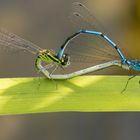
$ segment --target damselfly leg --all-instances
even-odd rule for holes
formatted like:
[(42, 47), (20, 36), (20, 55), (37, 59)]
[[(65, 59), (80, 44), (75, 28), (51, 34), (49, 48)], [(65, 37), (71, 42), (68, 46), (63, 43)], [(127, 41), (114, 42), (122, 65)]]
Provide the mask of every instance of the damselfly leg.
[(139, 75), (134, 75), (129, 78), (128, 79), (124, 88), (121, 92), (122, 93), (124, 93), (126, 90), (130, 81), (131, 80), (135, 77)]
[(52, 79), (54, 78), (51, 78), (51, 75), (58, 69), (59, 65), (57, 64), (55, 64), (55, 67), (52, 72), (51, 71), (49, 75), (50, 77), (51, 81), (52, 80), (53, 83), (54, 81), (55, 86), (56, 91), (58, 88), (57, 82)]

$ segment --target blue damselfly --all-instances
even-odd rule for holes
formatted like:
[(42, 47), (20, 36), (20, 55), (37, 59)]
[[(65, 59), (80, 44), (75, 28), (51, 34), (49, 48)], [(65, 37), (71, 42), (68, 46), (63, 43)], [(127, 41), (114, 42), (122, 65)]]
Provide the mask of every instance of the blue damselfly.
[[(14, 34), (2, 29), (0, 31), (0, 44), (4, 46), (10, 47), (29, 52), (36, 55), (35, 65), (37, 69), (50, 79), (66, 79), (92, 72), (93, 72), (106, 68), (113, 66), (118, 66), (128, 70), (132, 69), (136, 71), (140, 71), (140, 62), (139, 60), (135, 60), (127, 59), (124, 55), (121, 50), (106, 34), (106, 33), (97, 28), (96, 30), (96, 27), (100, 26), (96, 20), (96, 18), (90, 14), (90, 12), (86, 6), (78, 2), (74, 2), (73, 4), (74, 10), (72, 13), (71, 17), (77, 20), (77, 19), (81, 21), (80, 24), (82, 24), (86, 25), (86, 23), (90, 24), (90, 22), (93, 29), (93, 30), (86, 27), (79, 27), (80, 29), (76, 32), (67, 38), (66, 39), (60, 48), (56, 52), (48, 49), (43, 49), (29, 41), (26, 40)], [(61, 70), (63, 70), (63, 73), (61, 73)]]

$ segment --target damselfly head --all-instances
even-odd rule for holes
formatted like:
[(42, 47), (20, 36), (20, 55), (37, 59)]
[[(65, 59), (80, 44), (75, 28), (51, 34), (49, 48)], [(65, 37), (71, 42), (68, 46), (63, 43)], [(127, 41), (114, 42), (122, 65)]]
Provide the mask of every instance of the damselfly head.
[(62, 66), (65, 66), (66, 67), (70, 65), (70, 56), (67, 54), (63, 54), (61, 61)]

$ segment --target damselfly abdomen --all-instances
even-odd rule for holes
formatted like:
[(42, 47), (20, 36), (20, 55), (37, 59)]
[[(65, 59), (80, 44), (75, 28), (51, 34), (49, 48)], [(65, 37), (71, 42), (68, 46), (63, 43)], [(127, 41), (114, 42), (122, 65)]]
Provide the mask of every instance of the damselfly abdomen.
[[(72, 17), (79, 20), (85, 24), (91, 22), (92, 21), (94, 22), (90, 25), (93, 27), (93, 31), (90, 27), (90, 29), (86, 28), (86, 25), (84, 28), (82, 27), (77, 31), (69, 37), (64, 42), (58, 50), (57, 52), (48, 49), (45, 50), (32, 43), (29, 41), (23, 39), (16, 35), (5, 30), (0, 30), (0, 44), (5, 46), (10, 47), (16, 48), (25, 51), (27, 51), (33, 54), (37, 55), (37, 57), (35, 61), (35, 65), (39, 71), (43, 73), (46, 76), (51, 79), (64, 79), (71, 78), (75, 76), (81, 75), (92, 72), (96, 71), (113, 66), (118, 66), (128, 70), (132, 69), (136, 71), (140, 71), (140, 61), (128, 59), (114, 41), (111, 40), (105, 33), (95, 27), (99, 25), (95, 17), (91, 15), (87, 7), (79, 2), (75, 2), (74, 4), (73, 2), (74, 10), (76, 10), (72, 12)], [(63, 73), (62, 73), (58, 70), (64, 70)]]

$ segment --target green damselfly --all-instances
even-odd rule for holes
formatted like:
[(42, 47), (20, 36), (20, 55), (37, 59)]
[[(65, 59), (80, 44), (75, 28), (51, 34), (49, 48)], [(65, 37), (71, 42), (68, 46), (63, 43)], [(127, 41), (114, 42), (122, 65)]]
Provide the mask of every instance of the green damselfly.
[[(106, 68), (113, 66), (118, 66), (123, 68), (124, 69), (128, 70), (132, 69), (136, 71), (140, 71), (140, 61), (136, 60), (127, 59), (123, 54), (121, 49), (107, 36), (106, 37), (106, 33), (99, 29), (95, 29), (100, 25), (98, 21), (96, 19), (90, 12), (86, 6), (78, 2), (74, 2), (76, 3), (73, 3), (74, 10), (71, 17), (79, 20), (81, 22), (77, 25), (80, 26), (83, 24), (87, 26), (82, 27), (77, 31), (66, 39), (62, 45), (60, 47), (57, 52), (47, 49), (43, 49), (29, 41), (26, 40), (14, 34), (2, 29), (0, 31), (0, 44), (4, 46), (16, 48), (25, 51), (27, 51), (33, 54), (37, 55), (35, 62), (35, 67), (40, 71), (47, 77), (50, 79), (66, 79), (92, 72), (93, 72)], [(63, 74), (59, 72), (56, 74), (53, 73), (59, 68), (61, 68), (67, 72), (69, 73)], [(48, 71), (48, 69), (52, 69), (52, 72)], [(87, 27), (90, 24), (92, 28)], [(74, 64), (74, 63), (79, 61), (79, 63)], [(127, 87), (128, 82), (125, 86)], [(132, 78), (136, 76), (134, 74), (134, 76)], [(131, 79), (130, 77), (129, 80)]]
[(44, 62), (45, 64), (45, 66), (42, 66), (46, 69), (48, 69), (55, 66), (67, 67), (69, 64), (70, 56), (69, 58), (68, 54), (63, 54), (61, 59), (58, 58), (56, 53), (55, 52), (55, 51), (47, 49), (43, 49), (29, 41), (26, 40), (4, 29), (0, 29), (0, 43), (2, 46), (6, 46), (8, 48), (12, 48), (24, 51), (27, 51), (31, 53), (36, 55), (37, 56), (35, 62), (35, 67), (39, 70), (40, 70), (39, 65), (39, 64)]
[[(0, 31), (0, 44), (8, 47), (12, 47), (17, 48), (24, 51), (27, 51), (33, 54), (37, 55), (35, 62), (35, 64), (36, 68), (40, 71), (47, 77), (50, 79), (67, 79), (76, 76), (96, 71), (112, 66), (119, 66), (123, 68), (128, 70), (134, 67), (130, 67), (130, 65), (131, 64), (123, 63), (126, 60), (119, 48), (118, 48), (114, 42), (103, 33), (99, 30), (92, 30), (89, 28), (81, 28), (81, 29), (77, 31), (66, 39), (62, 45), (60, 47), (57, 52), (48, 49), (43, 49), (29, 41), (26, 40), (14, 34), (2, 29)], [(88, 8), (82, 4), (78, 2), (76, 2), (72, 4), (74, 5), (76, 11), (72, 12), (72, 17), (80, 19), (85, 24), (89, 21), (94, 21), (94, 22), (91, 26), (96, 28), (97, 27), (92, 25), (94, 24), (98, 26), (98, 23), (94, 17), (90, 14)], [(65, 70), (66, 74), (62, 74), (59, 72), (56, 74), (53, 73), (60, 68), (61, 68)], [(135, 66), (135, 63), (139, 65), (139, 61), (126, 61), (134, 63), (132, 66)], [(52, 69), (52, 72), (48, 71), (48, 69)], [(83, 23), (81, 21), (79, 25)], [(87, 16), (86, 18), (84, 17)]]

